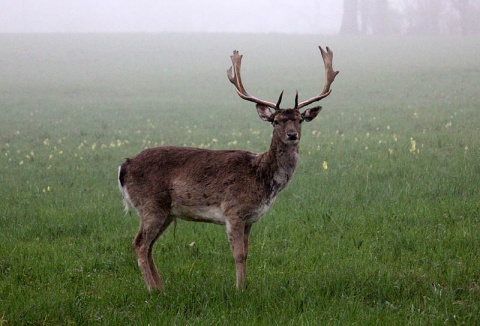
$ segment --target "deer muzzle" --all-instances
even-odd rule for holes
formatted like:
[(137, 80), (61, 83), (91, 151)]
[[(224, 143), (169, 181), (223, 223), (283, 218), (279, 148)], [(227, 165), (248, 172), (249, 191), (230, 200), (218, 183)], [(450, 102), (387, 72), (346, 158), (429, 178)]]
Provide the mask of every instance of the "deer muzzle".
[(287, 140), (292, 141), (297, 141), (298, 139), (298, 132), (294, 130), (291, 130), (287, 131)]

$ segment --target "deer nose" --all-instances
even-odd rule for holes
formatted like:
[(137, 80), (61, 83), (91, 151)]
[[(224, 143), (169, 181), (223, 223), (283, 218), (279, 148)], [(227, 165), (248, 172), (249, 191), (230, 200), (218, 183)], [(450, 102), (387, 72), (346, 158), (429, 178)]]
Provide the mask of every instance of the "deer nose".
[(288, 140), (297, 140), (298, 138), (298, 133), (294, 130), (289, 130), (291, 131), (287, 131), (287, 134)]

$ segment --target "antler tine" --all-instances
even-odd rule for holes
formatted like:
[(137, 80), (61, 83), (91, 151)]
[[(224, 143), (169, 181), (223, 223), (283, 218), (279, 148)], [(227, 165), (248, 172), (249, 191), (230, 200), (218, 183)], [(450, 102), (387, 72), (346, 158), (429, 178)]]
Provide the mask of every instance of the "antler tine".
[(326, 47), (326, 51), (321, 47), (319, 46), (322, 56), (324, 62), (325, 70), (325, 84), (323, 89), (320, 95), (311, 98), (298, 104), (298, 110), (314, 102), (320, 101), (322, 99), (330, 95), (331, 91), (330, 87), (339, 71), (334, 71), (332, 66), (333, 56), (333, 51), (328, 47)]
[(231, 67), (227, 70), (227, 74), (228, 78), (233, 85), (235, 85), (237, 93), (242, 99), (275, 109), (275, 110), (279, 109), (281, 99), (281, 95), (277, 104), (259, 99), (255, 97), (250, 95), (245, 89), (242, 82), (241, 75), (241, 62), (243, 55), (240, 55), (238, 51), (234, 50), (231, 57), (233, 68), (233, 72)]
[(280, 107), (280, 106), (283, 96), (284, 91), (282, 89), (282, 92), (280, 94), (274, 109), (279, 109)]

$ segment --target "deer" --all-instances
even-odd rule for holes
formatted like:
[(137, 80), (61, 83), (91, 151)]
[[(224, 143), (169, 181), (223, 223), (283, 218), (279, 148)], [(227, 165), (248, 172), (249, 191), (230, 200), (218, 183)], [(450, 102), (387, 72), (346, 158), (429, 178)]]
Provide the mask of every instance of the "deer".
[(146, 149), (135, 156), (127, 159), (118, 169), (118, 183), (123, 199), (126, 213), (131, 208), (135, 208), (140, 220), (140, 226), (133, 242), (133, 247), (140, 270), (148, 290), (155, 289), (164, 290), (164, 284), (153, 259), (153, 247), (156, 241), (165, 231), (172, 222), (176, 225), (177, 218), (188, 221), (203, 222), (225, 225), (227, 236), (233, 256), (236, 273), (236, 289), (245, 289), (246, 264), (248, 253), (250, 232), (253, 224), (261, 219), (273, 204), (277, 196), (290, 182), (294, 174), (299, 157), (299, 146), (302, 123), (312, 121), (323, 107), (319, 106), (308, 108), (302, 112), (300, 110), (313, 103), (323, 99), (331, 94), (330, 86), (339, 72), (332, 69), (333, 53), (330, 48), (323, 49), (319, 46), (325, 69), (325, 82), (322, 92), (318, 95), (299, 103), (297, 90), (294, 108), (284, 109), (280, 107), (283, 95), (283, 90), (276, 103), (259, 99), (249, 94), (243, 86), (241, 75), (241, 63), (243, 55), (236, 50), (231, 57), (232, 65), (227, 71), (228, 79), (235, 87), (240, 98), (255, 103), (257, 112), (261, 120), (271, 123), (273, 132), (269, 150), (260, 154), (242, 150), (216, 150), (187, 147), (163, 146)]

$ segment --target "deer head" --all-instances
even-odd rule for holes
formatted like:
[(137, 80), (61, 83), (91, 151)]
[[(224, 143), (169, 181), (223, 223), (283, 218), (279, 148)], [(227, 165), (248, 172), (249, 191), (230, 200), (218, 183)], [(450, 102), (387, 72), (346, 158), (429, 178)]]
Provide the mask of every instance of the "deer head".
[(325, 70), (325, 86), (320, 94), (300, 103), (298, 101), (298, 90), (295, 97), (295, 104), (294, 108), (282, 109), (280, 106), (284, 92), (282, 91), (276, 103), (265, 101), (257, 98), (249, 94), (244, 88), (241, 77), (241, 62), (243, 55), (238, 54), (238, 51), (234, 51), (231, 57), (233, 66), (228, 69), (227, 74), (230, 81), (236, 88), (238, 94), (242, 99), (256, 103), (256, 108), (259, 116), (262, 120), (270, 122), (274, 127), (274, 139), (279, 139), (286, 144), (298, 144), (301, 136), (301, 125), (304, 121), (308, 122), (313, 120), (318, 114), (322, 107), (320, 106), (309, 108), (302, 112), (301, 109), (330, 95), (331, 91), (330, 87), (339, 71), (334, 71), (332, 67), (333, 53), (327, 46), (326, 51), (321, 47), (319, 47), (324, 62)]

